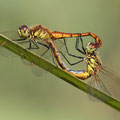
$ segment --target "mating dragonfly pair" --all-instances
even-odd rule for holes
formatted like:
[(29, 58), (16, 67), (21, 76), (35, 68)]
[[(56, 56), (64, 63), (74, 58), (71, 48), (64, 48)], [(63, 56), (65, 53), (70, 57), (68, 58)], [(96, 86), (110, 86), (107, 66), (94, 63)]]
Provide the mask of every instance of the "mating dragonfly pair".
[[(70, 33), (66, 33), (58, 32), (56, 31), (52, 32), (43, 26), (42, 25), (38, 25), (34, 27), (30, 27), (28, 28), (25, 24), (18, 29), (18, 33), (21, 39), (16, 40), (19, 41), (23, 41), (29, 38), (29, 48), (27, 49), (39, 49), (38, 45), (36, 44), (39, 44), (47, 48), (47, 50), (40, 56), (42, 56), (51, 48), (52, 51), (58, 63), (63, 70), (72, 74), (76, 77), (80, 79), (86, 79), (90, 77), (91, 76), (95, 76), (93, 77), (97, 78), (97, 73), (101, 68), (102, 70), (102, 65), (100, 61), (95, 52), (101, 45), (101, 41), (98, 36), (97, 36), (90, 32), (86, 33), (76, 33), (74, 34)], [(64, 39), (64, 45), (65, 43), (66, 50), (69, 56), (75, 57), (80, 59), (79, 61), (72, 64), (70, 64), (70, 63), (62, 52), (63, 51), (58, 51), (55, 45), (54, 46), (54, 41), (59, 39)], [(85, 57), (76, 56), (69, 53), (66, 43), (65, 38), (69, 38), (71, 37), (76, 37), (76, 47), (75, 45), (76, 50), (85, 55)], [(61, 54), (70, 65), (75, 65), (83, 61), (86, 61), (87, 65), (87, 69), (85, 70), (81, 70), (77, 71), (69, 69), (65, 66), (61, 59), (59, 55), (59, 53)], [(91, 36), (95, 39), (95, 43), (88, 43), (86, 48), (84, 48), (83, 43), (82, 37), (84, 37), (85, 36)], [(82, 50), (79, 49), (79, 40), (81, 40), (82, 48)], [(36, 48), (31, 47), (32, 42), (34, 44)], [(47, 45), (45, 44), (43, 43), (47, 43)]]
[[(60, 67), (65, 71), (80, 79), (84, 80), (90, 77), (94, 78), (90, 80), (92, 85), (94, 82), (94, 87), (98, 87), (96, 88), (99, 89), (108, 94), (110, 94), (109, 90), (108, 90), (104, 84), (104, 82), (106, 82), (105, 85), (111, 82), (111, 84), (115, 83), (115, 81), (114, 81), (116, 78), (114, 73), (106, 68), (102, 65), (101, 61), (97, 55), (96, 50), (102, 45), (101, 42), (101, 41), (98, 36), (90, 32), (84, 33), (66, 33), (55, 31), (53, 32), (44, 27), (45, 26), (39, 25), (31, 27), (26, 27), (28, 26), (24, 25), (18, 28), (18, 34), (20, 38), (15, 41), (22, 41), (23, 43), (28, 42), (24, 40), (29, 39), (29, 46), (28, 49), (40, 49), (39, 46), (40, 45), (41, 45), (48, 49), (42, 53), (41, 56), (43, 56), (47, 53), (49, 49), (51, 49), (54, 56)], [(71, 64), (62, 51), (58, 50), (54, 43), (56, 41), (60, 40), (63, 39), (66, 51), (68, 55), (79, 59), (80, 60), (76, 62)], [(74, 54), (69, 53), (69, 51), (66, 42), (66, 38), (75, 38), (76, 40), (75, 48), (76, 50), (84, 55), (84, 57), (74, 55)], [(60, 55), (62, 55), (65, 60), (72, 66), (84, 61), (86, 62), (86, 70), (74, 70), (67, 68), (61, 59)], [(84, 47), (82, 37), (86, 37), (84, 36), (90, 36), (94, 38), (95, 40), (95, 42), (89, 42), (86, 47)], [(100, 78), (102, 77), (98, 75), (102, 73), (103, 73), (102, 75), (106, 77)], [(79, 42), (81, 43), (82, 49), (79, 48)], [(32, 48), (32, 43), (35, 46), (33, 47)], [(106, 79), (110, 81), (106, 81)], [(118, 92), (117, 89), (116, 92)], [(120, 97), (119, 95), (118, 97)]]

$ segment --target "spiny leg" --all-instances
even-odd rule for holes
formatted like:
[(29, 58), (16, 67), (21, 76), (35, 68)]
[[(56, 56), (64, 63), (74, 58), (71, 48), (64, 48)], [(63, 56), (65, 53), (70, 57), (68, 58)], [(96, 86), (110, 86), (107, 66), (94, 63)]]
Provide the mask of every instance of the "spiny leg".
[[(47, 48), (48, 48), (48, 45), (45, 44), (37, 41), (30, 40), (29, 49), (39, 49), (39, 45), (38, 47), (37, 43)], [(37, 48), (32, 48), (31, 45), (32, 42), (36, 47)]]
[(12, 41), (22, 41), (27, 39), (25, 38), (21, 39), (17, 39)]
[(70, 63), (70, 62), (65, 56), (62, 51), (58, 51), (64, 58), (68, 63), (69, 64), (72, 66), (77, 64), (83, 61), (84, 61), (84, 57), (77, 56), (70, 53), (69, 53), (67, 45), (65, 40), (64, 38), (64, 42), (66, 50), (68, 55), (73, 57), (81, 59), (81, 60), (78, 61), (74, 63)]
[[(83, 51), (79, 49), (79, 37), (76, 38), (76, 43), (75, 47), (77, 51), (85, 55), (85, 51), (83, 49)], [(80, 38), (82, 46), (82, 50), (83, 48), (83, 42), (81, 36)]]
[(83, 49), (84, 53), (86, 53), (85, 50), (82, 38), (80, 37), (81, 42), (82, 46), (82, 51)]
[[(29, 51), (31, 49), (39, 49), (39, 48), (36, 43), (32, 40), (30, 40), (29, 45), (29, 49), (28, 47)], [(32, 48), (32, 42), (36, 47), (37, 48)]]
[(74, 63), (70, 63), (69, 61), (61, 51), (58, 51), (64, 58), (68, 63), (68, 64), (72, 66), (77, 64), (83, 61), (84, 61), (84, 57), (80, 59), (83, 59), (81, 60), (80, 60)]
[(27, 40), (26, 38), (24, 39), (17, 39), (12, 41), (18, 41), (18, 44), (22, 44), (30, 42), (30, 40)]
[(30, 42), (29, 39), (28, 41), (24, 41), (17, 43), (20, 44), (26, 43)]
[[(31, 48), (31, 49), (39, 49), (39, 47), (36, 45), (39, 44), (47, 48), (47, 50), (41, 54), (41, 56), (44, 56), (48, 51), (51, 48), (50, 46), (40, 42), (39, 41), (32, 41), (32, 42), (37, 48)], [(52, 60), (54, 64), (56, 63), (54, 61), (53, 53), (52, 53)], [(35, 42), (37, 42), (35, 43)], [(38, 43), (36, 44), (36, 43)], [(52, 52), (52, 51), (51, 51)]]
[(45, 47), (48, 49), (46, 51), (41, 54), (41, 58), (43, 56), (48, 52), (49, 48), (50, 47)]
[(38, 41), (37, 42), (37, 43), (47, 48), (47, 50), (40, 55), (43, 56), (47, 53), (50, 48), (50, 46), (45, 44)]
[(70, 53), (69, 52), (65, 39), (63, 39), (64, 41), (65, 46), (67, 54), (70, 56), (75, 57), (81, 59), (83, 59), (83, 57), (77, 56)]
[[(29, 42), (29, 49), (28, 47), (29, 51), (31, 49), (39, 49), (39, 45), (38, 47), (37, 43), (47, 48), (47, 50), (43, 53), (40, 55), (42, 56), (46, 55), (44, 54), (48, 52), (46, 51), (48, 51), (50, 47), (47, 45), (38, 41), (29, 40), (27, 41), (23, 41), (25, 40), (26, 40), (26, 38), (24, 39), (18, 39), (13, 41), (21, 41), (23, 42), (18, 43), (20, 44)], [(33, 43), (36, 47), (37, 48), (32, 48), (31, 43)]]
[[(43, 56), (45, 55), (45, 52), (46, 54), (49, 49), (49, 45), (47, 45), (43, 43), (36, 41), (38, 42), (32, 41), (34, 40), (29, 40), (29, 49), (28, 47), (29, 51), (31, 49), (39, 49), (39, 46), (36, 44), (39, 44), (47, 48), (47, 50), (40, 55)], [(32, 48), (31, 43), (33, 43), (36, 47), (37, 48)], [(27, 41), (26, 40), (26, 42), (27, 42)]]

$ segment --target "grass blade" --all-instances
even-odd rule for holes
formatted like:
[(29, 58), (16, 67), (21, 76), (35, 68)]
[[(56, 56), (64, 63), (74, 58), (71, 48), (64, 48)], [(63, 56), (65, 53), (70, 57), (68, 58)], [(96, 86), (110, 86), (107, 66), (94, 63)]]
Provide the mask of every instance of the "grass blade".
[[(61, 69), (52, 64), (48, 61), (42, 58), (36, 54), (26, 49), (20, 45), (16, 43), (8, 38), (1, 34), (0, 35), (0, 45), (1, 45), (11, 51), (23, 58), (29, 61), (34, 63), (36, 65), (48, 71), (58, 77), (69, 83), (74, 86), (91, 95), (95, 95), (95, 97), (103, 102), (119, 111), (120, 111), (120, 101), (117, 100), (108, 95), (105, 94), (98, 90), (94, 88), (92, 88), (92, 93), (91, 93), (87, 91), (87, 87), (88, 85), (83, 82), (82, 81), (67, 73)], [(107, 101), (102, 101), (103, 99), (107, 99)], [(91, 87), (90, 85), (89, 87)]]

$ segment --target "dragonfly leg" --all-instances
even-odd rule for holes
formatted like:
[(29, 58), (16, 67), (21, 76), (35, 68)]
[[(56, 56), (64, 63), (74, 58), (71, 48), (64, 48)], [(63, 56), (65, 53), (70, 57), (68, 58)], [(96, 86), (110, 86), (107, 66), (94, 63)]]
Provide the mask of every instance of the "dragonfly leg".
[(28, 50), (33, 48), (31, 46), (31, 41), (30, 39), (29, 46)]
[[(76, 44), (75, 47), (77, 51), (85, 55), (85, 51), (84, 50), (82, 51), (82, 50), (80, 50), (78, 46), (79, 46), (79, 37), (76, 38)], [(85, 47), (83, 46), (83, 41), (82, 41), (82, 38), (80, 36), (81, 44), (82, 44), (82, 49)], [(83, 51), (84, 51), (84, 52)]]
[(50, 46), (45, 44), (38, 41), (37, 42), (37, 43), (47, 48), (47, 50), (40, 55), (43, 56), (47, 53), (50, 48)]
[(17, 43), (19, 44), (23, 44), (24, 43), (31, 42), (29, 40), (28, 41), (24, 41)]
[(48, 49), (46, 51), (41, 54), (41, 56), (43, 56), (48, 52), (49, 48), (50, 47), (45, 47)]
[[(43, 43), (36, 41), (38, 42), (36, 42), (32, 40), (28, 41), (30, 42), (29, 45), (29, 49), (28, 47), (29, 51), (31, 49), (39, 49), (39, 46), (36, 44), (39, 44), (47, 48), (47, 50), (40, 55), (43, 56), (46, 54), (50, 47), (48, 47), (50, 46)], [(37, 48), (32, 48), (31, 43), (33, 43), (36, 47)]]
[(23, 41), (27, 39), (25, 38), (21, 39), (13, 40), (15, 41)]
[(84, 61), (84, 57), (80, 58), (83, 60), (80, 60), (74, 63), (70, 63), (70, 61), (66, 58), (62, 52), (63, 51), (58, 51), (64, 58), (68, 63), (68, 64), (72, 66)]
[[(30, 40), (29, 49), (39, 49), (39, 46), (36, 44), (39, 44), (47, 48), (49, 48), (49, 46), (43, 43), (34, 41), (32, 40)], [(36, 47), (37, 48), (32, 48), (31, 43), (33, 43)]]
[(83, 49), (84, 53), (86, 53), (85, 50), (82, 38), (80, 37), (81, 42), (82, 46), (82, 51)]
[(83, 57), (77, 56), (70, 53), (69, 52), (65, 39), (64, 38), (64, 42), (67, 54), (70, 56), (75, 57), (81, 59), (83, 59)]
[(70, 53), (69, 54), (68, 48), (66, 44), (66, 42), (64, 38), (64, 42), (66, 50), (68, 55), (73, 57), (81, 59), (81, 60), (78, 61), (74, 63), (70, 63), (70, 62), (65, 56), (62, 51), (58, 51), (64, 58), (68, 63), (69, 64), (72, 66), (77, 64), (83, 61), (84, 61), (84, 57), (77, 56)]
[(37, 43), (47, 48), (50, 48), (49, 45), (47, 45), (41, 42), (37, 41), (36, 43)]
[[(39, 49), (38, 45), (34, 42), (36, 41), (30, 40), (29, 41), (29, 46), (28, 50), (33, 49)], [(32, 48), (31, 44), (32, 46), (32, 42), (36, 47), (37, 48)]]

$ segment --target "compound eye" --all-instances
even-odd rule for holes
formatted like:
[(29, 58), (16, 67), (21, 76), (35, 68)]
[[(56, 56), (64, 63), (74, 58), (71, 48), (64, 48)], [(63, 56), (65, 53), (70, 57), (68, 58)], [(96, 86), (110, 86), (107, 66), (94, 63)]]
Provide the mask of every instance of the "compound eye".
[(97, 45), (93, 43), (90, 43), (91, 47), (93, 48), (97, 48)]
[(25, 32), (28, 28), (26, 25), (22, 25), (24, 26), (19, 27), (20, 32), (21, 30)]
[(22, 25), (24, 26), (19, 27), (17, 33), (18, 31), (18, 35), (21, 37), (19, 38), (22, 38), (26, 39), (27, 38), (29, 34), (28, 31), (28, 27), (26, 25)]

